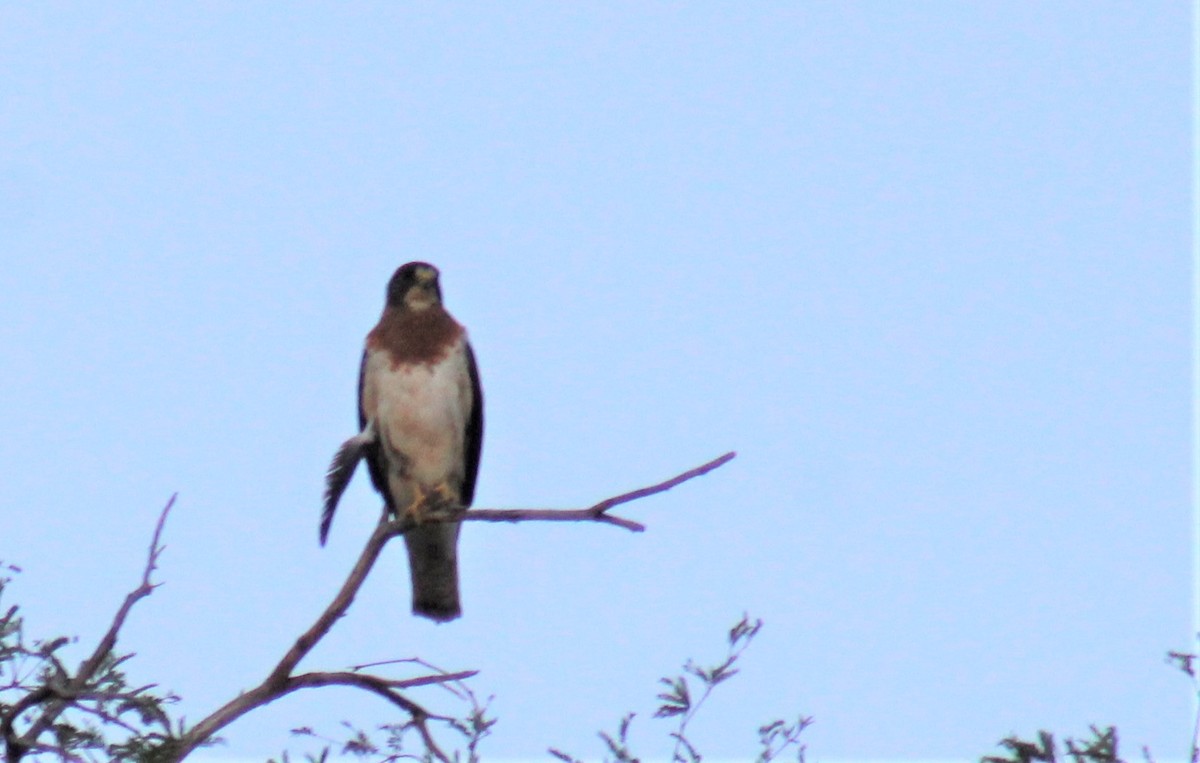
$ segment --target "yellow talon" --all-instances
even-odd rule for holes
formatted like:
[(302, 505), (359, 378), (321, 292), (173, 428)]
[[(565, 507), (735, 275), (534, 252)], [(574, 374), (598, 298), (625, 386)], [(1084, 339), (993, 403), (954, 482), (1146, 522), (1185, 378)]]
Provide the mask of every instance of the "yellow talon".
[(458, 499), (447, 483), (443, 482), (429, 488), (419, 485), (413, 485), (413, 499), (401, 513), (402, 516), (410, 517), (414, 523), (419, 525), (432, 514), (440, 512), (445, 512), (457, 507)]
[(413, 486), (413, 498), (409, 505), (401, 513), (405, 516), (410, 517), (415, 524), (421, 524), (423, 518), (425, 505), (428, 498), (424, 490), (421, 485), (418, 484)]

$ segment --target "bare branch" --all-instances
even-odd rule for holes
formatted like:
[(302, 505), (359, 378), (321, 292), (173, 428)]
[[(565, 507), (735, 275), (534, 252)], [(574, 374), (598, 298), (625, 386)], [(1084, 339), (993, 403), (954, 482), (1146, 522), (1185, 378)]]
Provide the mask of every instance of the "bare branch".
[(309, 629), (302, 634), (260, 686), (239, 695), (198, 723), (184, 735), (177, 759), (183, 758), (213, 736), (219, 730), (256, 707), (270, 702), (288, 692), (288, 679), (293, 669), (347, 611), (385, 544), (394, 534), (388, 522), (381, 522), (376, 527), (347, 578), (338, 593)]
[[(8, 760), (18, 761), (27, 751), (38, 747), (37, 740), (51, 726), (95, 676), (113, 651), (121, 628), (135, 604), (153, 592), (157, 585), (151, 582), (151, 576), (157, 568), (157, 561), (165, 547), (160, 544), (164, 524), (178, 496), (174, 493), (160, 513), (149, 547), (147, 559), (139, 586), (128, 594), (112, 620), (109, 628), (92, 653), (80, 666), (76, 674), (60, 687), (47, 686), (24, 697), (16, 706), (20, 711), (11, 713), (4, 719), (3, 730)], [(46, 705), (42, 712), (20, 736), (15, 733), (14, 723), (22, 713), (42, 703)]]
[(289, 691), (304, 688), (338, 685), (352, 686), (374, 693), (399, 707), (410, 715), (427, 749), (444, 763), (451, 763), (451, 759), (440, 749), (427, 726), (428, 720), (451, 721), (451, 717), (432, 714), (422, 706), (393, 690), (392, 682), (375, 676), (357, 673), (342, 672), (340, 673), (308, 673), (289, 679)]
[[(432, 684), (447, 685), (473, 675), (473, 671), (450, 673), (438, 670), (441, 675), (396, 681), (354, 672), (292, 674), (295, 668), (348, 610), (386, 543), (416, 525), (409, 514), (391, 520), (385, 515), (372, 533), (358, 559), (338, 593), (309, 629), (302, 634), (261, 684), (239, 695), (198, 723), (183, 735), (175, 759), (181, 760), (212, 737), (221, 729), (255, 708), (269, 703), (299, 688), (336, 684), (356, 687), (376, 693), (409, 713), (428, 748), (442, 760), (448, 760), (435, 744), (425, 724), (426, 719), (447, 720), (430, 714), (420, 706), (398, 693), (396, 689)], [(476, 520), (497, 522), (540, 521), (593, 521), (616, 525), (637, 532), (646, 529), (640, 523), (607, 514), (612, 507), (662, 492), (723, 465), (736, 456), (731, 452), (663, 482), (606, 499), (586, 509), (572, 510), (525, 509), (505, 510), (482, 509), (467, 511), (452, 508), (423, 519), (428, 522)]]
[(376, 693), (411, 714), (422, 718), (447, 721), (452, 718), (431, 713), (417, 703), (396, 692), (391, 685), (391, 681), (372, 675), (348, 672), (331, 672), (327, 673), (306, 673), (290, 678), (288, 684), (288, 692), (304, 688), (310, 688), (339, 685), (360, 688)]
[(42, 686), (21, 698), (12, 706), (0, 725), (0, 731), (5, 739), (6, 760), (17, 761), (30, 749), (34, 746), (36, 736), (27, 741), (16, 732), (15, 723), (25, 712), (55, 697), (57, 693), (48, 686)]
[(408, 714), (412, 719), (428, 749), (441, 760), (448, 763), (450, 759), (440, 750), (427, 726), (428, 720), (449, 721), (450, 717), (432, 714), (419, 704), (397, 692), (394, 687), (395, 682), (372, 675), (349, 672), (331, 673), (308, 673), (286, 678), (278, 685), (270, 685), (266, 682), (241, 695), (204, 720), (184, 735), (181, 746), (175, 753), (175, 760), (181, 760), (210, 738), (217, 731), (251, 710), (269, 703), (300, 689), (339, 685), (363, 689), (382, 697)]
[(394, 680), (389, 683), (397, 688), (409, 688), (421, 686), (444, 684), (462, 681), (478, 675), (478, 670), (468, 670), (438, 675), (419, 676), (414, 678)]
[(592, 508), (563, 510), (553, 509), (472, 509), (451, 521), (519, 522), (526, 521), (585, 522), (593, 521), (616, 526), (635, 532), (642, 532), (646, 529), (643, 524), (623, 518), (595, 512)]
[(477, 675), (478, 670), (469, 670), (441, 674), (420, 676), (408, 679), (390, 679), (354, 671), (311, 672), (294, 677), (296, 681), (304, 680), (306, 685), (341, 684), (351, 686), (360, 686), (359, 680), (347, 678), (353, 676), (364, 677), (375, 683), (394, 689), (400, 689), (462, 681)]
[(89, 763), (86, 759), (81, 756), (71, 752), (60, 746), (41, 743), (36, 743), (24, 752), (32, 752), (38, 754), (51, 754), (56, 756), (63, 761), (70, 761), (70, 763)]
[(636, 490), (608, 499), (593, 506), (591, 510), (599, 514), (617, 505), (650, 496), (670, 489), (684, 482), (705, 474), (723, 465), (736, 457), (736, 452), (731, 451), (713, 460), (658, 484)]
[(593, 521), (615, 525), (636, 532), (644, 532), (645, 526), (637, 522), (608, 514), (609, 510), (616, 506), (663, 492), (724, 465), (736, 456), (736, 452), (729, 452), (717, 458), (665, 481), (603, 500), (586, 509), (565, 510), (547, 509), (473, 509), (459, 516), (455, 520), (499, 522), (540, 521)]

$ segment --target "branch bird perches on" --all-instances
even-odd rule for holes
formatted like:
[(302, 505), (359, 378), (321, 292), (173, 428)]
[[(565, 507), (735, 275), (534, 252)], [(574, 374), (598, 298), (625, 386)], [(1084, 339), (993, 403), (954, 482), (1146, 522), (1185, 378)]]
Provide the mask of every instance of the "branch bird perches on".
[[(294, 673), (296, 667), (348, 610), (386, 543), (416, 525), (410, 517), (390, 518), (385, 514), (374, 530), (337, 594), (260, 684), (241, 693), (190, 728), (163, 742), (163, 760), (180, 761), (198, 748), (212, 742), (219, 731), (247, 713), (300, 689), (337, 685), (355, 687), (376, 694), (408, 713), (431, 755), (447, 763), (451, 760), (438, 746), (426, 722), (453, 720), (431, 713), (400, 690), (431, 684), (451, 685), (475, 675), (475, 671), (439, 672), (398, 681), (358, 670)], [(159, 585), (150, 581), (164, 547), (161, 542), (163, 527), (176, 499), (173, 495), (158, 518), (139, 586), (129, 593), (98, 646), (73, 676), (34, 689), (0, 716), (0, 736), (4, 738), (7, 761), (16, 763), (28, 752), (46, 748), (38, 741), (75, 702), (113, 652), (119, 632), (133, 606)], [(614, 496), (582, 509), (447, 509), (422, 518), (423, 522), (466, 521), (503, 522), (545, 521), (598, 522), (641, 533), (646, 528), (641, 523), (609, 513), (615, 507), (665, 491), (719, 467), (736, 457), (732, 451), (662, 482)], [(33, 715), (23, 732), (16, 729), (17, 721), (29, 712)], [(354, 456), (349, 450), (345, 455), (347, 460)]]

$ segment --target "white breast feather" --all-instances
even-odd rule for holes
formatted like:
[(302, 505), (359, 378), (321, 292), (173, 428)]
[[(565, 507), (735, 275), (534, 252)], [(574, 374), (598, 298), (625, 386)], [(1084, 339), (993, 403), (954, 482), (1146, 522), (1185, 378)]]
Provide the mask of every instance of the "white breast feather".
[(407, 477), (428, 488), (445, 481), (456, 490), (463, 480), (464, 435), (470, 410), (472, 394), (464, 336), (457, 341), (445, 358), (434, 364), (401, 365), (394, 370), (387, 352), (379, 350), (368, 353), (363, 394), (364, 414), (375, 421), (381, 436), (394, 500), (403, 504), (411, 500), (409, 486), (398, 471), (402, 463)]

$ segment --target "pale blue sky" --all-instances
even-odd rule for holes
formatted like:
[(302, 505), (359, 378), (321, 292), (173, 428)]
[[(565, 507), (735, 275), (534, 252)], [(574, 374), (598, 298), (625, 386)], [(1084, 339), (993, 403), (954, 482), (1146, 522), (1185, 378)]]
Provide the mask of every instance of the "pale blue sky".
[[(25, 567), (14, 590), (35, 633), (75, 632), (93, 641), (137, 576), (158, 509), (179, 490), (160, 576), (167, 584), (135, 611), (120, 646), (139, 653), (130, 673), (180, 692), (191, 721), (260, 679), (336, 588), (375, 519), (379, 502), (360, 473), (344, 499), (328, 549), (316, 545), (322, 475), (334, 448), (354, 431), (357, 360), (393, 269), (412, 258), (439, 265), (448, 306), (472, 333), (487, 398), (487, 426), (477, 506), (577, 506), (666, 477), (734, 448), (741, 456), (719, 472), (627, 510), (650, 529), (642, 536), (591, 526), (467, 526), (462, 536), (464, 619), (441, 628), (410, 617), (403, 551), (391, 547), (350, 614), (304, 666), (313, 670), (415, 654), (452, 669), (474, 668), (501, 721), (484, 754), (535, 757), (551, 744), (585, 756), (600, 752), (594, 732), (635, 709), (643, 755), (663, 754), (664, 723), (649, 721), (657, 680), (689, 657), (717, 659), (725, 630), (746, 610), (767, 622), (740, 675), (714, 698), (695, 738), (715, 758), (750, 755), (759, 723), (804, 712), (817, 720), (807, 734), (811, 758), (978, 758), (1004, 735), (1117, 723), (1131, 756), (1145, 743), (1160, 758), (1183, 757), (1191, 727), (1189, 688), (1162, 655), (1188, 645), (1192, 622), (1189, 480), (1190, 7), (1184, 2), (877, 2), (810, 3), (30, 3), (0, 7), (0, 337), (5, 354), (0, 397), (0, 557)], [(344, 691), (301, 695), (231, 727), (223, 754), (266, 757), (288, 746), (287, 728), (389, 718), (376, 699)]]

